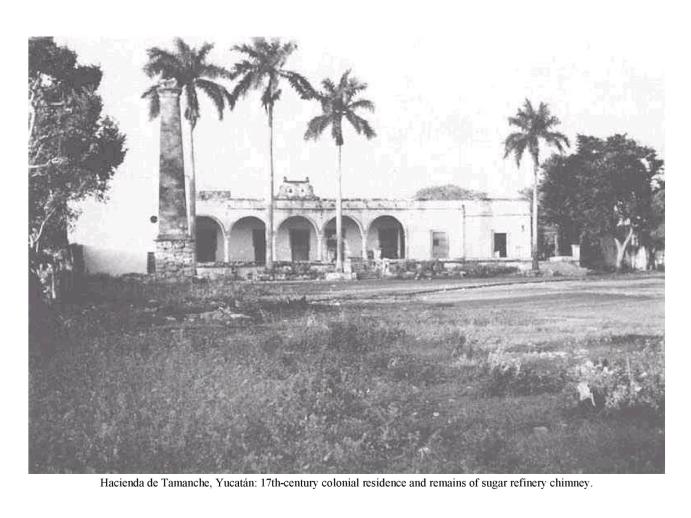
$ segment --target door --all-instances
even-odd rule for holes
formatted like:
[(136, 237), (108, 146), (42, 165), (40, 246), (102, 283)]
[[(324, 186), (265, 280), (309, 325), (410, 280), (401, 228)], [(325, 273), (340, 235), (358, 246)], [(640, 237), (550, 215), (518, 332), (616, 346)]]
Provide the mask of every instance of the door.
[(494, 233), (494, 247), (493, 249), (494, 253), (494, 257), (504, 258), (507, 257), (507, 233)]
[(212, 227), (203, 225), (198, 225), (196, 229), (196, 251), (197, 261), (203, 263), (216, 261), (217, 236), (216, 229)]
[(254, 259), (255, 263), (260, 264), (265, 264), (266, 260), (266, 246), (265, 229), (252, 229), (252, 237), (254, 252)]
[(308, 261), (309, 259), (310, 246), (309, 231), (308, 229), (290, 229), (291, 258), (293, 262), (302, 261)]
[(398, 259), (399, 236), (398, 229), (394, 228), (383, 228), (378, 230), (379, 238), (379, 243), (381, 250), (381, 258)]

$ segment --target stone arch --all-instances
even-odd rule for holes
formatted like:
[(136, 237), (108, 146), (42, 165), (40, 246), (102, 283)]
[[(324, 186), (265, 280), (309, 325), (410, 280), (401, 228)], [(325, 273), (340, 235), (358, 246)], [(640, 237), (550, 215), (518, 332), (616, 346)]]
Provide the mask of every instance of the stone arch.
[(195, 242), (196, 258), (197, 262), (201, 263), (222, 262), (226, 260), (226, 233), (223, 225), (217, 218), (207, 215), (198, 215), (195, 219)]
[(321, 236), (319, 232), (318, 227), (311, 218), (301, 215), (293, 215), (285, 218), (277, 225), (274, 240), (275, 257), (277, 261), (314, 261), (320, 259)]
[(228, 240), (229, 260), (234, 261), (242, 261), (253, 262), (259, 264), (264, 264), (266, 259), (266, 225), (262, 218), (254, 215), (248, 215), (235, 220), (231, 226)]
[(381, 258), (396, 259), (402, 259), (406, 257), (407, 234), (403, 223), (396, 217), (389, 215), (381, 215), (371, 221), (368, 227), (365, 241), (368, 255), (372, 255), (376, 260), (380, 255), (379, 251), (381, 250)]
[[(344, 248), (343, 259), (363, 257), (364, 229), (361, 223), (355, 217), (344, 214), (342, 215), (343, 227), (342, 229), (345, 236), (344, 241)], [(323, 258), (328, 261), (335, 261), (336, 251), (336, 241), (335, 237), (336, 227), (336, 216), (333, 216), (325, 222), (322, 228), (323, 254)]]

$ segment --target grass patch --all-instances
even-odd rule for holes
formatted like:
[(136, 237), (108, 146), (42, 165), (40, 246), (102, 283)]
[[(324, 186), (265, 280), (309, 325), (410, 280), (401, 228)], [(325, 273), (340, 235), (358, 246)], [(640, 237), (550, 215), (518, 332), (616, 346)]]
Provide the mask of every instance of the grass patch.
[[(632, 334), (612, 323), (606, 335), (574, 337), (574, 326), (513, 310), (466, 310), (460, 306), (381, 304), (365, 306), (320, 306), (282, 293), (280, 286), (255, 292), (251, 285), (214, 287), (203, 293), (190, 286), (128, 292), (119, 285), (112, 297), (106, 289), (101, 300), (60, 308), (52, 321), (62, 329), (52, 354), (34, 354), (30, 361), (30, 472), (96, 472), (307, 473), (470, 472), (664, 472), (664, 356), (661, 336), (653, 334)], [(603, 392), (617, 393), (622, 380), (648, 386), (625, 396), (640, 394), (635, 403), (584, 411), (577, 388), (584, 364), (602, 366), (604, 357), (610, 370), (621, 374), (612, 385), (600, 380)], [(250, 316), (237, 325), (198, 320), (196, 316), (220, 307)], [(596, 393), (602, 367), (588, 381)]]

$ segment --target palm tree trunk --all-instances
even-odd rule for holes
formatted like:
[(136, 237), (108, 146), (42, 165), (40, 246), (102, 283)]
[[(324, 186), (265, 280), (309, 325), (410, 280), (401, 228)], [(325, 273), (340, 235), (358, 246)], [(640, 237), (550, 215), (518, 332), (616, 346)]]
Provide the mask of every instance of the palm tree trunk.
[(274, 225), (274, 169), (273, 146), (273, 106), (270, 105), (268, 111), (269, 137), (270, 165), (269, 192), (268, 191), (267, 210), (266, 241), (266, 267), (269, 271), (273, 271), (273, 247)]
[(532, 270), (536, 272), (539, 271), (538, 250), (538, 170), (539, 166), (537, 161), (534, 161), (534, 180), (532, 202), (532, 221), (531, 244)]
[(343, 252), (342, 229), (342, 169), (341, 165), (342, 161), (342, 146), (338, 145), (338, 190), (336, 204), (336, 239), (337, 246), (336, 269), (339, 273), (343, 271)]
[(194, 125), (190, 123), (190, 148), (191, 172), (189, 186), (189, 231), (191, 239), (194, 240), (195, 245), (192, 257), (192, 267), (193, 275), (196, 275), (196, 249), (197, 245), (196, 240), (196, 174), (195, 165), (194, 142)]

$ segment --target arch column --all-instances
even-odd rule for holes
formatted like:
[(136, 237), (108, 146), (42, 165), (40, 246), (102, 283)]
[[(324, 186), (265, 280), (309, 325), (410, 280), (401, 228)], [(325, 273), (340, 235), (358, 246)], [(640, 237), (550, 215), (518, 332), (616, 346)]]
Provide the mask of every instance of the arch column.
[(316, 256), (317, 261), (323, 261), (324, 256), (325, 230), (325, 226), (318, 230), (317, 235), (317, 258)]

